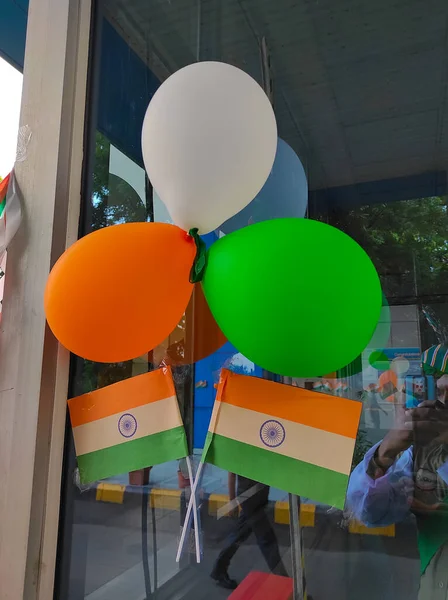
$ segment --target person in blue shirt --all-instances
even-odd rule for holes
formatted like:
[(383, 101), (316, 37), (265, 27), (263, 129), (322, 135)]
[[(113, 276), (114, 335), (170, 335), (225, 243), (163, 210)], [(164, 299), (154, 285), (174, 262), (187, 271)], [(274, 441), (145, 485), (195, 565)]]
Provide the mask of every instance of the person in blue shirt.
[(423, 401), (416, 408), (406, 409), (404, 393), (397, 392), (397, 416), (396, 423), (383, 440), (368, 451), (363, 460), (352, 472), (348, 486), (346, 507), (353, 516), (367, 526), (386, 526), (403, 520), (411, 512), (416, 514), (421, 565), (421, 576), (419, 600), (448, 600), (448, 375), (444, 374), (437, 381), (438, 402)]

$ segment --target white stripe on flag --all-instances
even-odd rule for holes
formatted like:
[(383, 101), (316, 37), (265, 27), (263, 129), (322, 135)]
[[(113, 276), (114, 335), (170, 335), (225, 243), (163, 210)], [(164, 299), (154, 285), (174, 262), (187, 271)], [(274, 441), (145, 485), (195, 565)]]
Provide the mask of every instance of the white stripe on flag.
[(166, 399), (150, 403), (100, 419), (73, 428), (73, 433), (77, 455), (85, 454), (144, 437), (181, 426), (182, 424), (176, 398), (174, 396)]
[[(283, 455), (344, 474), (349, 474), (351, 465), (355, 439), (308, 426), (295, 422), (235, 406), (221, 401), (219, 415), (216, 422), (215, 433), (274, 453)], [(269, 433), (272, 427), (273, 431), (278, 431), (278, 437), (270, 444)]]

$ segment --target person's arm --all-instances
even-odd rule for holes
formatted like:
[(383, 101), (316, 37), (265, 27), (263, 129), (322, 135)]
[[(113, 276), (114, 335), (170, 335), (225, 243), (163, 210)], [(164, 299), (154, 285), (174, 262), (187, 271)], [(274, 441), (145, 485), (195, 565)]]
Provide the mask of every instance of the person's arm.
[(362, 462), (355, 468), (350, 477), (346, 502), (346, 507), (357, 520), (370, 527), (389, 525), (401, 521), (408, 515), (413, 494), (412, 465), (413, 460), (412, 449), (406, 450), (390, 467), (380, 466), (379, 451), (381, 447), (381, 442), (367, 452)]
[(408, 425), (410, 412), (405, 410), (404, 403), (396, 406), (397, 415), (395, 427), (389, 431), (383, 440), (367, 452), (363, 460), (355, 469), (351, 475), (348, 488), (346, 506), (356, 519), (368, 526), (377, 526), (388, 525), (403, 520), (409, 512), (413, 494), (413, 453), (411, 447), (413, 439), (413, 428)]
[[(406, 409), (403, 399), (396, 407), (397, 421), (395, 427), (387, 434), (382, 442), (367, 453), (364, 459), (351, 475), (347, 497), (347, 505), (357, 519), (370, 526), (390, 524), (403, 519), (408, 512), (413, 499), (413, 459), (412, 444), (422, 447), (429, 444), (448, 444), (448, 408), (441, 408), (445, 404), (432, 401), (421, 402), (416, 408)], [(448, 466), (446, 462), (438, 471), (439, 476), (446, 482), (448, 481)]]

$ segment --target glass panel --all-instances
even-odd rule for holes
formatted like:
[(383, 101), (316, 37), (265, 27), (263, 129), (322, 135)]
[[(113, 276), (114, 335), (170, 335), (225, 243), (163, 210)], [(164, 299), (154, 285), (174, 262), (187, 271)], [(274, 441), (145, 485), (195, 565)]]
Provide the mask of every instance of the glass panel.
[[(430, 2), (304, 2), (232, 0), (105, 0), (95, 3), (82, 233), (118, 223), (137, 221), (170, 222), (170, 216), (145, 174), (140, 144), (141, 127), (147, 105), (162, 82), (179, 68), (197, 61), (220, 60), (240, 67), (262, 85), (274, 106), (279, 136), (301, 160), (303, 169), (286, 168), (273, 196), (263, 203), (260, 195), (249, 207), (204, 238), (209, 246), (219, 237), (261, 219), (304, 216), (306, 188), (295, 188), (291, 197), (282, 193), (288, 173), (309, 186), (307, 217), (327, 222), (351, 235), (368, 253), (380, 275), (384, 298), (379, 328), (371, 343), (351, 365), (317, 378), (282, 378), (262, 370), (219, 336), (199, 290), (173, 334), (148, 355), (123, 364), (103, 365), (73, 360), (71, 396), (77, 395), (170, 364), (193, 460), (197, 469), (205, 440), (221, 368), (363, 403), (345, 511), (318, 502), (316, 498), (289, 498), (286, 491), (261, 486), (207, 464), (198, 494), (203, 560), (196, 565), (192, 532), (185, 555), (177, 565), (176, 550), (192, 488), (185, 459), (83, 486), (79, 484), (70, 426), (67, 431), (56, 597), (73, 600), (236, 598), (267, 598), (264, 586), (274, 582), (279, 599), (301, 596), (302, 582), (308, 599), (389, 600), (443, 600), (448, 592), (448, 528), (446, 524), (448, 438), (445, 414), (448, 330), (446, 139), (446, 29), (448, 6), (440, 0)], [(330, 296), (341, 282), (322, 272)]]

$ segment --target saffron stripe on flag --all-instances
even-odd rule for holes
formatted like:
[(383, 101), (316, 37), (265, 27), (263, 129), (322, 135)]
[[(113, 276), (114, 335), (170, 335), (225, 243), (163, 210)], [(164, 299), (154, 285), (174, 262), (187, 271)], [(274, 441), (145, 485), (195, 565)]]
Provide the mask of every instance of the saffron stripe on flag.
[[(217, 400), (236, 406), (270, 415), (275, 418), (285, 419), (323, 430), (355, 439), (359, 422), (360, 410), (360, 403), (355, 401), (297, 388), (253, 377), (244, 376), (222, 369), (220, 384), (218, 388)], [(232, 387), (232, 394), (223, 393), (229, 383)]]
[(169, 366), (164, 368), (133, 377), (75, 398), (68, 401), (72, 426), (74, 428), (89, 422), (97, 420), (147, 404), (175, 396), (175, 391), (172, 377), (167, 377), (165, 372), (170, 372)]
[(81, 455), (127, 442), (126, 431), (120, 431), (120, 423), (128, 416), (135, 425), (135, 429), (129, 437), (133, 440), (148, 436), (181, 426), (182, 422), (176, 397), (172, 397), (131, 409), (132, 413), (127, 411), (119, 413), (72, 428), (77, 455)]
[[(314, 428), (284, 419), (277, 420), (270, 414), (263, 414), (259, 412), (238, 407), (222, 401), (219, 410), (219, 415), (215, 427), (215, 433), (228, 438), (251, 445), (275, 454), (280, 454), (338, 472), (349, 474), (355, 444), (355, 440), (351, 437), (339, 435), (320, 429)], [(264, 429), (262, 429), (270, 423), (276, 424), (283, 438), (277, 446), (273, 440), (270, 448), (262, 441)], [(274, 434), (275, 429), (271, 429)]]
[(322, 503), (342, 509), (344, 505), (349, 476), (286, 456), (273, 453), (269, 450), (265, 450), (209, 432), (206, 444), (208, 448), (205, 461), (230, 472), (236, 473), (254, 480), (307, 498), (316, 499)]
[(78, 465), (80, 473), (80, 478), (83, 483), (89, 483), (118, 474), (141, 469), (150, 466), (182, 458), (188, 455), (184, 426), (182, 426), (138, 439), (129, 441), (107, 448), (78, 456)]

